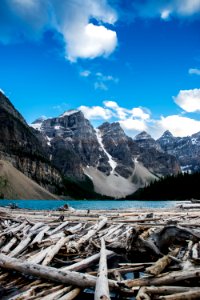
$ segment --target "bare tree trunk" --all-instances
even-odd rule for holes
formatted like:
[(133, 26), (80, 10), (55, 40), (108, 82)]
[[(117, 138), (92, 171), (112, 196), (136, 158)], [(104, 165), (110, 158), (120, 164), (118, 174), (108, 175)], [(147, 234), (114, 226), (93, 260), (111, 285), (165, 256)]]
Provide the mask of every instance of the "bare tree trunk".
[(105, 242), (103, 238), (101, 240), (101, 249), (99, 265), (99, 270), (96, 283), (95, 294), (94, 299), (97, 300), (110, 300), (109, 289), (107, 273), (107, 260), (106, 253)]

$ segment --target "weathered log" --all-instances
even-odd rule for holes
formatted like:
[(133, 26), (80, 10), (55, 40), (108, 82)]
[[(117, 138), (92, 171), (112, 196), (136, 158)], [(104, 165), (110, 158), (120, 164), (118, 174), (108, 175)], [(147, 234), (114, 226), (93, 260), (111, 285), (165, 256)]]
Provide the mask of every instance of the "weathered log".
[[(14, 270), (20, 272), (27, 275), (35, 276), (41, 278), (42, 278), (56, 282), (73, 285), (81, 287), (94, 287), (96, 284), (96, 277), (86, 274), (84, 274), (72, 271), (68, 271), (56, 270), (58, 269), (52, 267), (42, 266), (38, 264), (33, 264), (28, 262), (24, 262), (18, 259), (14, 258), (12, 258), (3, 254), (0, 254), (0, 267), (5, 268), (3, 269)], [(118, 286), (116, 282), (112, 280), (109, 280), (109, 286), (113, 288), (117, 288)]]
[(72, 286), (67, 287), (63, 287), (63, 286), (59, 288), (58, 291), (51, 292), (51, 291), (50, 289), (49, 294), (44, 297), (42, 297), (42, 300), (56, 300), (61, 298), (64, 294), (69, 292), (71, 290)]
[(176, 243), (178, 244), (183, 243), (187, 240), (198, 241), (200, 240), (200, 234), (199, 234), (193, 230), (184, 228), (179, 226), (169, 225), (171, 226), (166, 226), (160, 231), (151, 235), (151, 237), (147, 240), (152, 240), (157, 247), (158, 247), (160, 251), (165, 251), (172, 243)]
[(34, 232), (38, 230), (39, 228), (44, 227), (45, 224), (43, 222), (39, 222), (35, 224), (31, 227), (30, 232)]
[(146, 293), (146, 290), (144, 286), (142, 286), (139, 290), (137, 296), (136, 295), (136, 300), (151, 300), (150, 296)]
[(150, 278), (142, 278), (131, 280), (124, 281), (124, 285), (125, 283), (128, 287), (139, 286), (159, 285), (163, 285), (175, 283), (180, 281), (187, 280), (195, 278), (200, 278), (200, 268), (197, 268), (193, 270), (179, 271), (175, 271), (158, 276), (160, 277)]
[(113, 272), (114, 279), (118, 282), (121, 282), (123, 279), (121, 273), (120, 274), (119, 270), (115, 269)]
[(96, 283), (94, 299), (97, 300), (110, 300), (109, 289), (107, 273), (107, 260), (106, 253), (105, 242), (103, 238), (101, 238), (101, 248), (99, 264), (99, 270), (97, 279)]
[(107, 224), (107, 218), (104, 218), (96, 224), (95, 225), (92, 229), (77, 242), (77, 249), (81, 247), (80, 246), (86, 242), (93, 236), (101, 229)]
[(167, 255), (164, 256), (158, 260), (157, 260), (155, 264), (147, 268), (146, 269), (145, 271), (150, 274), (155, 276), (159, 274), (171, 263), (172, 259), (170, 256), (172, 255), (173, 256), (177, 255), (177, 254), (179, 250), (179, 248), (176, 248), (176, 249), (172, 251)]
[(21, 251), (22, 253), (24, 249), (26, 249), (30, 242), (34, 233), (30, 233), (26, 238), (19, 243), (17, 247), (12, 250), (9, 255), (10, 257), (14, 257), (21, 253)]
[(49, 226), (46, 226), (42, 228), (41, 229), (39, 232), (35, 237), (31, 243), (31, 245), (38, 244), (41, 242), (45, 234), (50, 228)]
[(7, 254), (10, 250), (17, 242), (17, 238), (15, 237), (13, 237), (1, 250), (2, 253)]
[(172, 295), (160, 296), (159, 299), (162, 300), (187, 300), (200, 299), (200, 288), (198, 289), (193, 290), (193, 289), (187, 292), (177, 293)]
[(49, 231), (49, 235), (52, 235), (59, 231), (68, 225), (68, 223), (70, 222), (66, 221), (62, 223), (50, 232)]
[(31, 256), (27, 259), (27, 261), (32, 263), (37, 264), (41, 263), (46, 256), (49, 251), (51, 251), (52, 246), (50, 246), (44, 249), (39, 251), (40, 252), (36, 254)]
[(47, 255), (44, 260), (42, 264), (43, 266), (47, 265), (51, 262), (53, 258), (59, 251), (62, 247), (64, 245), (74, 236), (70, 236), (68, 237), (62, 237), (55, 245), (51, 247), (47, 254)]
[(59, 300), (72, 300), (74, 299), (80, 294), (81, 290), (80, 288), (76, 288), (74, 289), (65, 295), (58, 299)]
[[(82, 270), (90, 266), (96, 262), (96, 260), (97, 262), (100, 256), (100, 253), (96, 253), (98, 254), (95, 254), (82, 260), (79, 262), (73, 264), (69, 266), (65, 267), (62, 268), (63, 272), (65, 270), (70, 270), (77, 271)], [(110, 257), (114, 255), (114, 252), (112, 251), (106, 250), (106, 253), (107, 257)]]
[[(159, 295), (159, 294), (166, 295), (180, 293), (184, 293), (190, 291), (191, 289), (191, 287), (175, 286), (146, 286), (148, 287), (144, 287), (146, 293), (156, 295), (154, 294)], [(197, 288), (193, 287), (193, 290)]]
[(191, 250), (191, 257), (194, 262), (197, 263), (200, 261), (199, 251), (200, 249), (200, 245), (199, 243), (195, 243)]
[[(41, 291), (35, 295), (29, 297), (28, 300), (43, 300), (44, 298), (45, 297), (54, 293), (55, 292), (60, 291), (63, 287), (63, 285), (58, 285), (54, 286), (51, 282), (51, 284), (47, 285), (47, 283), (45, 287), (48, 289), (42, 289), (42, 291)], [(72, 288), (72, 286), (67, 287), (70, 288)], [(39, 283), (41, 282), (40, 280)], [(37, 282), (36, 280), (35, 282)]]

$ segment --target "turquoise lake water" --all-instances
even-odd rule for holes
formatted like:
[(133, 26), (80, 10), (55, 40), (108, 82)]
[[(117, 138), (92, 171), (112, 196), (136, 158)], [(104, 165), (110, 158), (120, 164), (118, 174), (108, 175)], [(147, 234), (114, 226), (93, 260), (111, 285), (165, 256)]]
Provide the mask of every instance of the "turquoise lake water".
[(72, 200), (61, 200), (57, 201), (53, 200), (0, 200), (0, 206), (6, 206), (11, 203), (16, 203), (20, 208), (35, 209), (42, 209), (40, 210), (46, 209), (48, 210), (55, 209), (67, 203), (67, 204), (76, 209), (86, 209), (105, 210), (120, 209), (141, 208), (169, 208), (174, 207), (181, 202), (175, 201), (119, 201), (111, 201), (107, 200), (103, 201), (93, 200), (88, 201), (86, 200), (78, 200), (80, 201)]

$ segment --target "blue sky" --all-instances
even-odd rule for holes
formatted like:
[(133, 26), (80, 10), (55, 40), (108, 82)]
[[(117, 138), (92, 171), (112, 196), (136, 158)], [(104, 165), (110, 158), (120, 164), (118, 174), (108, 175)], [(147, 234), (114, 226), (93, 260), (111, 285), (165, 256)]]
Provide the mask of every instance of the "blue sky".
[(69, 109), (78, 108), (82, 110), (87, 118), (96, 126), (105, 121), (118, 121), (128, 134), (133, 136), (144, 129), (155, 137), (159, 136), (168, 128), (175, 136), (185, 136), (200, 131), (200, 0), (171, 0), (167, 1), (147, 0), (142, 1), (102, 0), (31, 0), (1, 0), (0, 7), (0, 87), (26, 119), (29, 123), (41, 115), (49, 117), (57, 116)]

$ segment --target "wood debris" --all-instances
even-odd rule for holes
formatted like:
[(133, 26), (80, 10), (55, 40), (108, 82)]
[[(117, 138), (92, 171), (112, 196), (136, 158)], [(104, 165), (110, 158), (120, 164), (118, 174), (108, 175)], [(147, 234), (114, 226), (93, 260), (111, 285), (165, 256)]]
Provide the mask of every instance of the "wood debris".
[(200, 210), (193, 207), (190, 211), (180, 207), (175, 209), (151, 210), (142, 209), (134, 210), (119, 210), (95, 211), (82, 210), (70, 211), (66, 210), (56, 211), (46, 211), (4, 208), (0, 208), (0, 299), (4, 300), (11, 299), (15, 300), (28, 299), (64, 300), (69, 299), (117, 299), (134, 299), (138, 300), (151, 299), (200, 299)]

